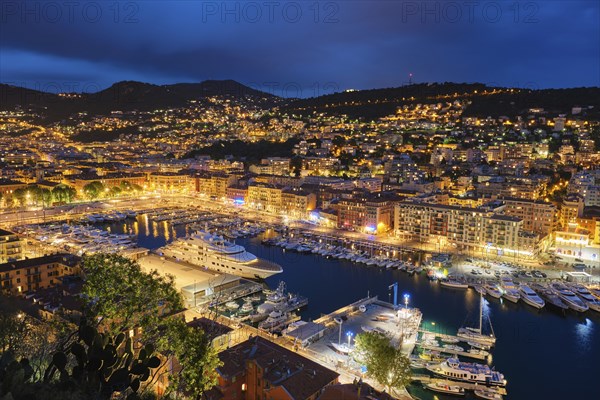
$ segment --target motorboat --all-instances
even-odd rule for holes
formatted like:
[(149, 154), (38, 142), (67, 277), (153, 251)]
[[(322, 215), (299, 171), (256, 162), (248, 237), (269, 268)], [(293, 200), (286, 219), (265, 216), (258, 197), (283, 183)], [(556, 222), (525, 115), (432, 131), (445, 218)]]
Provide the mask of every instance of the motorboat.
[(448, 379), (489, 385), (498, 386), (506, 386), (506, 381), (504, 375), (497, 371), (491, 369), (488, 365), (462, 362), (457, 358), (450, 358), (438, 364), (429, 364), (426, 369), (437, 375), (442, 376)]
[(331, 346), (337, 351), (343, 354), (348, 354), (352, 349), (347, 343), (343, 343), (337, 344), (339, 343), (330, 342)]
[(481, 387), (483, 388), (476, 388), (474, 391), (474, 395), (479, 398), (489, 400), (501, 400), (504, 398), (501, 394), (494, 390), (490, 388), (485, 388)]
[(468, 284), (464, 282), (460, 281), (456, 279), (444, 279), (439, 281), (442, 286), (450, 288), (463, 289), (468, 289)]
[(465, 395), (465, 391), (463, 387), (457, 385), (453, 385), (443, 382), (432, 382), (424, 384), (424, 387), (429, 390), (450, 395), (463, 396)]
[(549, 288), (537, 283), (533, 283), (531, 286), (545, 302), (546, 306), (550, 306), (559, 311), (563, 313), (569, 308), (554, 291)]
[(483, 286), (487, 294), (492, 297), (498, 299), (502, 297), (502, 292), (499, 290), (497, 285), (495, 284), (488, 283)]
[(544, 300), (539, 297), (537, 293), (525, 284), (519, 285), (519, 290), (521, 295), (521, 299), (527, 304), (537, 309), (543, 308), (545, 304)]
[(267, 319), (263, 321), (258, 325), (259, 329), (263, 329), (271, 331), (275, 330), (288, 320), (289, 316), (289, 313), (284, 313), (279, 310), (274, 310), (268, 315)]
[(419, 354), (419, 358), (423, 360), (429, 361), (438, 362), (444, 361), (447, 357), (442, 356), (440, 352), (439, 351), (429, 350), (423, 350), (423, 352)]
[(445, 335), (441, 335), (440, 338), (442, 342), (446, 343), (455, 344), (460, 342), (461, 340), (458, 338), (451, 336)]
[(588, 305), (581, 300), (578, 296), (562, 284), (558, 282), (553, 282), (550, 287), (553, 291), (563, 300), (568, 307), (576, 311), (580, 312), (584, 312), (589, 309)]
[(579, 296), (584, 303), (592, 310), (600, 312), (600, 299), (597, 299), (585, 286), (578, 284), (571, 284), (570, 286), (577, 296)]
[(482, 349), (474, 348), (470, 348), (472, 349), (468, 349), (467, 352), (476, 356), (481, 356), (486, 357), (490, 355), (491, 354), (487, 351)]
[(460, 346), (448, 344), (444, 344), (446, 345), (443, 345), (443, 348), (452, 352), (462, 352), (466, 351)]
[(501, 291), (504, 298), (514, 303), (517, 303), (521, 297), (518, 289), (510, 277), (502, 277), (500, 284)]
[(241, 307), (239, 311), (242, 314), (249, 314), (253, 312), (254, 310), (254, 308), (251, 302), (250, 301), (246, 301)]
[(225, 304), (226, 308), (230, 310), (236, 310), (240, 307), (238, 303), (234, 301), (230, 301)]
[(470, 348), (474, 348), (482, 350), (489, 350), (491, 347), (489, 345), (481, 344), (483, 343), (471, 342), (467, 342), (468, 345), (472, 347)]

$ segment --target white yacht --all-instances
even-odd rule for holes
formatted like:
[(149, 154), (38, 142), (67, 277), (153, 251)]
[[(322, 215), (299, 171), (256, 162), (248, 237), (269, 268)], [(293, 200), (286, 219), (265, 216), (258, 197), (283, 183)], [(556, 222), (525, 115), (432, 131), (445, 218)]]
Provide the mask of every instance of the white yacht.
[(570, 290), (565, 286), (560, 283), (556, 282), (551, 284), (551, 289), (566, 303), (568, 307), (576, 311), (583, 312), (587, 311), (589, 308), (587, 304), (585, 303)]
[(448, 379), (476, 383), (482, 383), (487, 385), (502, 386), (506, 386), (506, 381), (503, 374), (489, 368), (489, 366), (481, 364), (460, 362), (457, 358), (450, 358), (438, 364), (431, 364), (427, 366), (427, 369), (437, 375), (443, 376)]
[(494, 298), (498, 299), (502, 296), (502, 292), (499, 290), (497, 285), (493, 283), (489, 283), (484, 285), (484, 288), (487, 294)]
[(503, 297), (512, 302), (516, 303), (520, 300), (520, 295), (519, 291), (514, 283), (511, 278), (507, 277), (502, 277), (500, 285)]
[(425, 382), (424, 387), (430, 390), (441, 393), (452, 395), (463, 396), (465, 395), (465, 391), (463, 387), (456, 385), (450, 385), (444, 382), (431, 382), (426, 384)]
[(464, 289), (468, 289), (468, 284), (464, 282), (458, 280), (456, 279), (450, 278), (448, 279), (444, 279), (439, 281), (442, 286), (451, 288)]
[(538, 309), (542, 309), (545, 305), (545, 301), (539, 297), (535, 291), (534, 291), (528, 286), (522, 283), (519, 287), (520, 294), (522, 299), (525, 303)]
[(186, 262), (215, 271), (239, 276), (250, 279), (264, 279), (275, 274), (282, 272), (282, 268), (277, 264), (258, 258), (254, 254), (247, 252), (243, 246), (232, 243), (219, 236), (203, 232), (179, 239), (157, 250), (157, 254), (170, 258)]
[(258, 326), (259, 329), (266, 330), (272, 332), (279, 330), (283, 328), (290, 323), (296, 321), (298, 317), (291, 313), (284, 313), (279, 310), (273, 310), (269, 315), (267, 319), (261, 322)]
[(589, 308), (595, 311), (600, 312), (600, 299), (598, 299), (584, 286), (580, 284), (571, 284), (570, 286), (573, 291), (579, 296), (584, 303), (588, 305)]

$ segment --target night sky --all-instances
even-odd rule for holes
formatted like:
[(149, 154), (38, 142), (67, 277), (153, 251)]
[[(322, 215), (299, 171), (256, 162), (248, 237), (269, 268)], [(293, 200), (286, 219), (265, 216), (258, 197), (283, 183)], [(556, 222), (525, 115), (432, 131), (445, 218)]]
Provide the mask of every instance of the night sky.
[(135, 2), (93, 1), (3, 1), (0, 5), (0, 82), (48, 91), (97, 91), (121, 80), (135, 80), (159, 84), (202, 81), (208, 79), (233, 79), (253, 87), (280, 95), (307, 97), (339, 90), (391, 87), (407, 84), (411, 72), (413, 82), (480, 82), (492, 85), (538, 88), (600, 86), (600, 6), (598, 1), (447, 1), (433, 2), (389, 0), (379, 1), (216, 1), (147, 1)]

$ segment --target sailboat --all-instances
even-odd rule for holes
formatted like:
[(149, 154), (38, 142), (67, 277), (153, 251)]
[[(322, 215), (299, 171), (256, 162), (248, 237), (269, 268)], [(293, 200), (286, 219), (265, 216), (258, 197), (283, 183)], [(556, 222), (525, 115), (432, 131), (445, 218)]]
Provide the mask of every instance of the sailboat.
[(493, 329), (490, 320), (490, 326), (492, 333), (488, 335), (482, 333), (483, 317), (483, 296), (484, 295), (480, 294), (479, 324), (478, 328), (468, 327), (463, 327), (458, 330), (457, 336), (466, 340), (467, 341), (479, 343), (490, 346), (494, 345), (496, 341), (496, 338), (493, 332)]

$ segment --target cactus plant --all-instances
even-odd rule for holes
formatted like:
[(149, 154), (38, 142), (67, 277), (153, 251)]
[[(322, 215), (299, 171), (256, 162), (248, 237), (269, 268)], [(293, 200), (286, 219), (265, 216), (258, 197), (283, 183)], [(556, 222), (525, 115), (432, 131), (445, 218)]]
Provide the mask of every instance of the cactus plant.
[(114, 338), (98, 332), (97, 329), (88, 324), (83, 320), (79, 328), (77, 340), (70, 344), (64, 351), (55, 353), (44, 377), (44, 382), (50, 382), (56, 379), (58, 374), (59, 381), (66, 385), (73, 385), (87, 392), (99, 392), (101, 397), (108, 398), (115, 392), (125, 393), (130, 392), (128, 399), (138, 399), (137, 393), (142, 383), (148, 381), (152, 369), (160, 367), (160, 359), (154, 355), (154, 348), (148, 344), (135, 355), (132, 338), (125, 339), (123, 332)]

